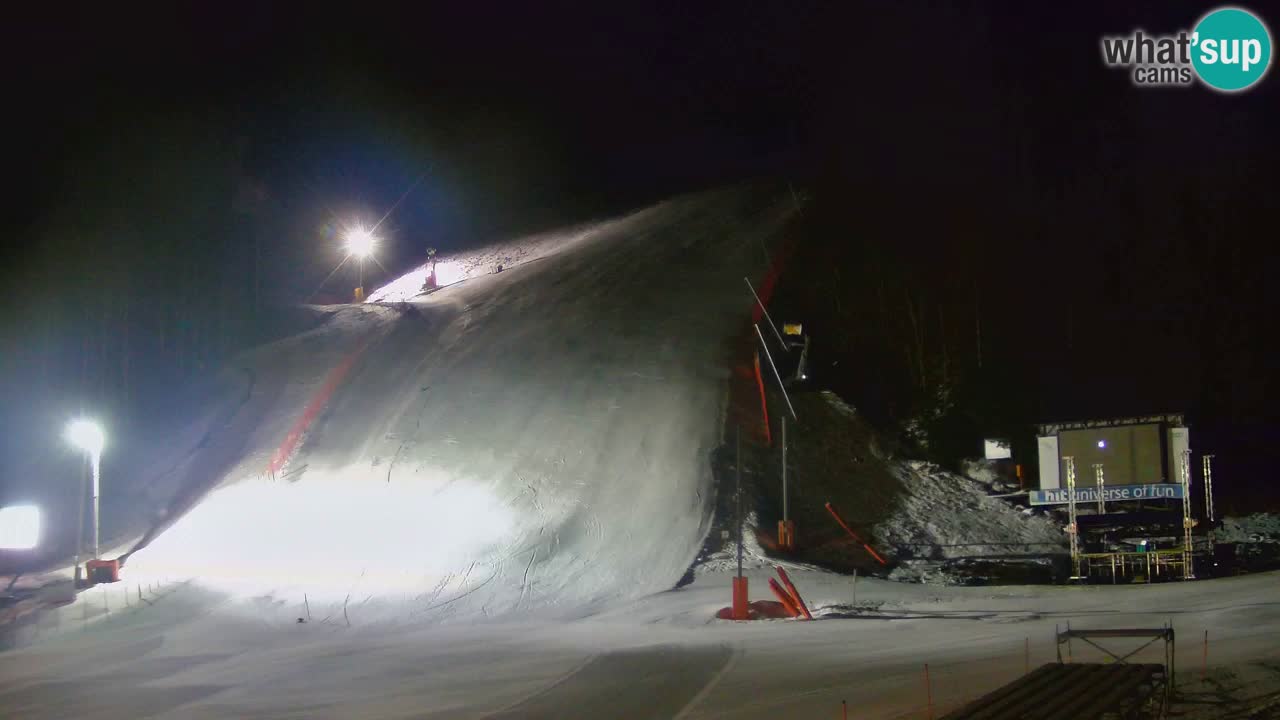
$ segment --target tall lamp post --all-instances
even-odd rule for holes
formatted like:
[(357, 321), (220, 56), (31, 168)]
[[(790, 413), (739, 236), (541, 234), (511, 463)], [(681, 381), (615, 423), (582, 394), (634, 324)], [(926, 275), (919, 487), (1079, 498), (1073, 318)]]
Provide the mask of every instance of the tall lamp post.
[[(68, 442), (83, 451), (91, 468), (92, 486), (92, 508), (93, 554), (94, 559), (99, 558), (99, 505), (100, 483), (100, 461), (105, 442), (105, 435), (99, 423), (89, 419), (81, 418), (73, 421), (68, 425), (65, 435)], [(82, 533), (78, 533), (76, 552), (76, 573), (79, 577), (80, 569), (79, 559), (82, 548)], [(82, 514), (78, 521), (82, 527), (83, 519)], [(83, 497), (83, 487), (80, 495)]]
[(364, 296), (363, 283), (363, 271), (365, 259), (372, 255), (377, 242), (377, 237), (373, 235), (371, 231), (358, 227), (347, 233), (345, 241), (347, 250), (350, 256), (354, 256), (357, 260), (358, 270), (358, 286), (356, 292), (356, 301), (363, 301)]

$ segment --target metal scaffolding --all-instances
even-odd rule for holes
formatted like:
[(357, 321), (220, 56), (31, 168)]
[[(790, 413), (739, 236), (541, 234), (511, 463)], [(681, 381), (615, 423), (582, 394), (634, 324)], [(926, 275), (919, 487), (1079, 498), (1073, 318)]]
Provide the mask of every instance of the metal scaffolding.
[(1204, 515), (1208, 523), (1208, 534), (1209, 554), (1212, 562), (1215, 558), (1216, 549), (1215, 511), (1213, 500), (1212, 477), (1212, 461), (1213, 455), (1203, 455), (1202, 460), (1203, 479), (1205, 498), (1205, 510)]
[(1097, 463), (1092, 466), (1095, 474), (1097, 495), (1097, 511), (1100, 516), (1106, 513), (1104, 492), (1105, 490), (1105, 484), (1103, 464)]
[(1205, 500), (1205, 517), (1212, 524), (1215, 520), (1215, 513), (1213, 500), (1212, 479), (1212, 459), (1216, 456), (1212, 455), (1204, 455), (1202, 458), (1202, 464)]
[(1076, 499), (1075, 494), (1076, 480), (1074, 456), (1063, 456), (1066, 471), (1069, 523), (1067, 529), (1070, 541), (1070, 550), (1073, 569), (1073, 574), (1071, 579), (1076, 580), (1081, 579), (1081, 564), (1078, 532)]
[(1183, 569), (1183, 578), (1188, 580), (1195, 578), (1193, 567), (1193, 546), (1192, 529), (1194, 525), (1191, 508), (1190, 475), (1190, 466), (1191, 450), (1187, 449), (1182, 452), (1180, 472), (1180, 481), (1182, 485), (1184, 514), (1183, 521), (1183, 545), (1182, 549)]

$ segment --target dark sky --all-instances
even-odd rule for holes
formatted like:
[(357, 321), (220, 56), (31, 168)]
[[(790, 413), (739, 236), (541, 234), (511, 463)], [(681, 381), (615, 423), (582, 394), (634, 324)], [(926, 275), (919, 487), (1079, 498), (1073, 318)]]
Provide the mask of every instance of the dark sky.
[[(1137, 3), (654, 3), (354, 4), (327, 11), (226, 3), (145, 13), (101, 6), (6, 22), (10, 236), (5, 252), (6, 291), (22, 308), (82, 283), (111, 243), (82, 232), (85, 225), (127, 229), (145, 221), (191, 235), (211, 218), (264, 245), (270, 296), (294, 303), (311, 291), (339, 256), (333, 227), (354, 218), (375, 221), (420, 175), (422, 179), (387, 222), (384, 260), (393, 270), (418, 261), (427, 245), (445, 249), (621, 210), (682, 192), (759, 176), (791, 181), (817, 196), (826, 242), (884, 252), (934, 287), (971, 283), (975, 274), (992, 292), (991, 342), (1013, 362), (1045, 376), (1034, 411), (1057, 418), (1198, 407), (1231, 422), (1273, 423), (1270, 329), (1278, 94), (1275, 72), (1249, 93), (1227, 97), (1201, 88), (1142, 90), (1100, 63), (1098, 36), (1133, 31), (1170, 32), (1188, 27), (1208, 5), (1152, 1)], [(235, 216), (218, 208), (233, 196)]]

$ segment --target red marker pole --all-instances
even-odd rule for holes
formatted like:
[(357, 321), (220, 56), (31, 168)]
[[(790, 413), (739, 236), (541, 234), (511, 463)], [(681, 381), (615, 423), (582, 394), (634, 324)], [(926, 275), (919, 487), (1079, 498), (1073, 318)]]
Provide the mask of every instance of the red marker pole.
[(825, 507), (829, 513), (836, 521), (855, 541), (859, 542), (868, 553), (882, 565), (887, 565), (886, 561), (868, 544), (853, 531), (834, 508), (830, 502), (826, 502)]
[(783, 606), (792, 617), (797, 617), (801, 614), (795, 603), (795, 599), (775, 580), (770, 577), (769, 582), (770, 588)]

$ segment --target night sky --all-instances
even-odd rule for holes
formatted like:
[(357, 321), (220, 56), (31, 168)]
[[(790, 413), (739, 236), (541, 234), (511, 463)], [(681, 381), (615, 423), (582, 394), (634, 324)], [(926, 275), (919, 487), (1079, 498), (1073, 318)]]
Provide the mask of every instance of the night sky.
[[(984, 370), (965, 401), (991, 425), (1183, 410), (1192, 414), (1197, 449), (1217, 452), (1242, 486), (1271, 493), (1276, 444), (1272, 342), (1276, 173), (1279, 82), (1274, 72), (1251, 92), (1227, 97), (1202, 88), (1143, 90), (1100, 63), (1099, 35), (1186, 29), (1208, 6), (1195, 3), (989, 3), (885, 3), (485, 4), (347, 5), (329, 12), (230, 5), (132, 15), (115, 7), (15, 19), (6, 29), (9, 233), (4, 248), (6, 425), (47, 423), (87, 396), (130, 418), (152, 411), (145, 399), (109, 392), (121, 363), (106, 341), (90, 362), (84, 332), (98, 322), (153, 337), (166, 354), (137, 392), (161, 395), (194, 372), (265, 336), (267, 310), (303, 301), (341, 257), (336, 228), (353, 220), (373, 222), (410, 190), (385, 223), (382, 261), (392, 273), (421, 261), (429, 245), (443, 251), (633, 208), (671, 195), (747, 180), (789, 183), (810, 197), (802, 243), (779, 292), (780, 311), (809, 321), (829, 385), (891, 419), (897, 406), (886, 369), (897, 337), (858, 312), (874, 279), (887, 274), (939, 316), (943, 345), (981, 304)], [(210, 319), (198, 352), (182, 347), (185, 314)], [(338, 278), (318, 299), (344, 298), (354, 279)], [(822, 294), (848, 294), (838, 313)]]

